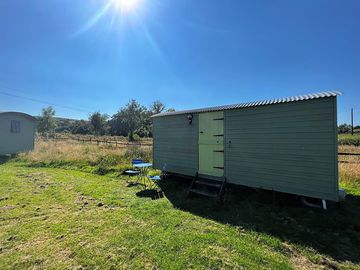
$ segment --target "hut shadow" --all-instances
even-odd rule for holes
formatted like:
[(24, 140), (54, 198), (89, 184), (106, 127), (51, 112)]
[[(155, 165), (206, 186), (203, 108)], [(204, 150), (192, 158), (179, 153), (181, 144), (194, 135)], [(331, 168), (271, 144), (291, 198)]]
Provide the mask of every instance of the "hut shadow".
[(11, 159), (11, 156), (9, 155), (5, 155), (1, 156), (0, 154), (0, 165), (4, 164), (5, 163)]
[(354, 263), (360, 263), (360, 196), (347, 196), (346, 201), (339, 204), (328, 204), (328, 211), (303, 206), (295, 196), (281, 193), (230, 186), (224, 204), (220, 205), (213, 200), (199, 197), (187, 198), (187, 190), (190, 184), (190, 180), (178, 178), (170, 178), (161, 182), (160, 186), (168, 199), (176, 208), (190, 212), (196, 215), (214, 220), (222, 223), (268, 234), (285, 241), (303, 245), (314, 249), (333, 258), (338, 261), (350, 261)]
[(163, 194), (153, 189), (144, 189), (146, 190), (142, 190), (136, 193), (136, 196), (144, 198), (150, 198), (154, 200), (161, 199), (163, 196)]

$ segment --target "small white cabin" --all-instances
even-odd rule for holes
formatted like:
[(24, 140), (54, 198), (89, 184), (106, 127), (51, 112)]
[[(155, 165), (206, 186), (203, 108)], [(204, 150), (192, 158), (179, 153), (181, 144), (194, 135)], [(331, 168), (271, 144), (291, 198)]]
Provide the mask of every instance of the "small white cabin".
[(24, 113), (18, 112), (0, 112), (0, 155), (14, 154), (22, 152), (29, 151), (34, 149), (35, 133), (35, 129), (37, 121), (35, 117)]

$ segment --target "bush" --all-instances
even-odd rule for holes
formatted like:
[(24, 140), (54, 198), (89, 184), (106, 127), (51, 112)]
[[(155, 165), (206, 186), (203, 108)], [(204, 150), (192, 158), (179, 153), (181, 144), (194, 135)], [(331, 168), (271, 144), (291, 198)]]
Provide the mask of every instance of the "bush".
[(95, 164), (90, 164), (93, 165), (99, 165), (99, 167), (110, 167), (115, 166), (121, 163), (123, 159), (122, 156), (114, 154), (107, 154), (107, 155), (99, 157), (96, 161)]
[(136, 158), (140, 158), (146, 161), (152, 160), (151, 159), (151, 151), (149, 150), (147, 150), (138, 146), (133, 146), (128, 148), (124, 155), (125, 158), (129, 160)]
[(140, 136), (138, 134), (134, 134), (132, 140), (133, 141), (137, 142), (141, 140)]
[(342, 124), (338, 127), (338, 132), (339, 134), (348, 133), (351, 131), (351, 125), (347, 125), (346, 123)]
[(356, 134), (352, 136), (351, 134), (340, 134), (338, 137), (338, 144), (341, 145), (347, 145), (360, 146), (360, 134)]

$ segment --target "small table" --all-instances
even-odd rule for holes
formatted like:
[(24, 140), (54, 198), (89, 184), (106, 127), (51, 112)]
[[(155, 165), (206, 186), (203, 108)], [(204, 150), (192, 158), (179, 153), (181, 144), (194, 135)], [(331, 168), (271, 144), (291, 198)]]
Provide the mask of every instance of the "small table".
[(133, 165), (134, 167), (139, 169), (140, 173), (139, 172), (139, 177), (138, 179), (140, 182), (143, 181), (143, 184), (146, 190), (146, 183), (148, 171), (150, 167), (152, 167), (153, 164), (149, 163), (138, 163)]

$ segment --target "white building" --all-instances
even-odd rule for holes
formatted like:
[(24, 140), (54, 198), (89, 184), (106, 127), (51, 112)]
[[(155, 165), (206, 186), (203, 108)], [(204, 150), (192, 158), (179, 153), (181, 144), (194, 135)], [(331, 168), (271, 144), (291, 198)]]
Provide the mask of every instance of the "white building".
[(34, 149), (35, 129), (37, 121), (35, 117), (24, 113), (18, 112), (0, 112), (0, 155), (15, 154), (21, 152), (29, 151)]

